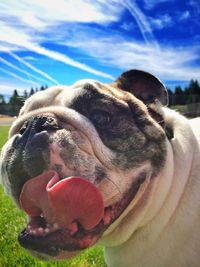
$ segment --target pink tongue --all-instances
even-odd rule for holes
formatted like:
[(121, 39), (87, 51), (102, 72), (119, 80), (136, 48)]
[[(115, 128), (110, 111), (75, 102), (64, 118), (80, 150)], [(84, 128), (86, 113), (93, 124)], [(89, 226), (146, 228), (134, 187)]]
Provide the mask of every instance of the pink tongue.
[(27, 181), (23, 186), (20, 197), (20, 204), (23, 210), (25, 210), (28, 215), (33, 216), (38, 216), (42, 213), (49, 224), (57, 223), (61, 227), (70, 227), (73, 223), (78, 221), (83, 227), (83, 228), (87, 230), (91, 229), (97, 225), (103, 217), (104, 213), (104, 205), (102, 196), (98, 189), (91, 183), (80, 177), (71, 177), (60, 180), (56, 172), (50, 171), (42, 174)]

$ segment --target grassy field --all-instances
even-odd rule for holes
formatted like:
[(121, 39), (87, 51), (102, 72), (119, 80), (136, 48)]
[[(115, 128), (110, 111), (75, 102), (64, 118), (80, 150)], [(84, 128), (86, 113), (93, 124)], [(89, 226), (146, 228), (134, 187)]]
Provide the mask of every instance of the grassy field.
[(0, 151), (1, 149), (1, 148), (7, 139), (9, 128), (9, 126), (0, 126)]
[[(24, 249), (20, 247), (17, 241), (17, 237), (19, 233), (23, 228), (25, 224), (25, 215), (13, 205), (12, 201), (5, 195), (1, 186), (0, 187), (0, 267), (64, 267), (106, 267), (103, 258), (103, 253), (101, 248), (97, 247), (89, 249), (77, 257), (72, 260), (56, 262), (45, 262), (37, 260), (29, 256), (29, 255)], [(5, 141), (6, 141), (9, 128), (8, 126), (0, 126), (0, 150)]]

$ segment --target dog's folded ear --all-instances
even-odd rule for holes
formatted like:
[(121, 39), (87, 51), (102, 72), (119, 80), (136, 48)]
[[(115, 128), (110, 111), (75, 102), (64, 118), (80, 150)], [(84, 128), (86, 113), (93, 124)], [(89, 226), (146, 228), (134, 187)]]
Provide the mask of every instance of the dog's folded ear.
[(128, 71), (123, 73), (115, 82), (116, 86), (123, 90), (130, 92), (139, 99), (143, 101), (146, 105), (147, 104), (154, 102), (155, 100), (159, 100), (163, 105), (167, 105), (168, 103), (168, 94), (166, 89), (162, 82), (157, 78), (151, 74), (150, 73), (139, 70), (130, 70)]

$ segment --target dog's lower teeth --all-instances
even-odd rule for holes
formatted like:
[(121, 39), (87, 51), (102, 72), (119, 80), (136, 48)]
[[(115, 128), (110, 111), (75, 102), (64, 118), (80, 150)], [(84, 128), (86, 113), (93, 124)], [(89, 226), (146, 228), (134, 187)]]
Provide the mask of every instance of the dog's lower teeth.
[(54, 232), (59, 229), (59, 225), (56, 222), (52, 224), (47, 223), (43, 215), (41, 213), (39, 217), (29, 216), (28, 214), (27, 219), (27, 221), (26, 232), (31, 235), (38, 236), (44, 236), (50, 233)]
[(54, 223), (53, 225), (53, 229), (57, 230), (59, 227), (57, 223)]
[(29, 224), (26, 229), (27, 233), (28, 233), (35, 236), (43, 236), (51, 232), (49, 228), (45, 228), (45, 229), (41, 227), (37, 228), (32, 228)]
[(50, 229), (49, 228), (45, 228), (47, 229), (44, 229), (44, 233), (46, 234), (50, 233)]
[(59, 225), (56, 223), (55, 223), (52, 225), (48, 224), (47, 223), (45, 228), (38, 225), (39, 226), (34, 225), (32, 220), (32, 224), (30, 219), (29, 217), (28, 223), (26, 228), (26, 232), (31, 235), (38, 236), (44, 236), (59, 229)]
[(38, 234), (42, 234), (40, 235), (44, 234), (44, 229), (40, 227), (39, 229), (38, 227)]

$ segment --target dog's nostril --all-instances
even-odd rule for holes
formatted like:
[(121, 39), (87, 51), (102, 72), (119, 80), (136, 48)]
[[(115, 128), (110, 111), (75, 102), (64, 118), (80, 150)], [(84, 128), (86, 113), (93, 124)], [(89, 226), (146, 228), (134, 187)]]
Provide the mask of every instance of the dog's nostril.
[(23, 135), (27, 132), (29, 132), (32, 130), (37, 133), (38, 133), (45, 130), (50, 130), (59, 129), (59, 127), (56, 119), (52, 117), (46, 116), (39, 116), (31, 118), (31, 120), (25, 122), (21, 128), (19, 132), (22, 136)]
[(23, 135), (26, 130), (28, 126), (28, 121), (25, 121), (25, 122), (21, 128), (19, 132), (19, 134)]
[(35, 120), (35, 122), (33, 122), (33, 129), (38, 133), (45, 130), (54, 130), (59, 128), (57, 121), (55, 118), (47, 116), (43, 116), (34, 118)]
[(48, 117), (47, 117), (45, 121), (42, 125), (42, 130), (48, 130), (55, 129), (59, 129), (59, 127), (56, 120), (54, 119), (56, 118)]

